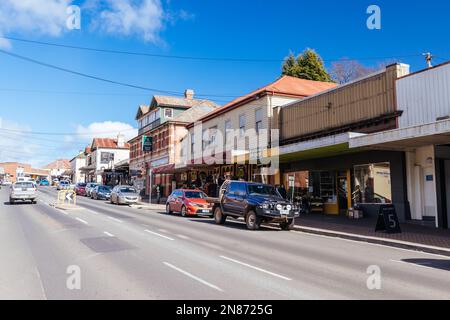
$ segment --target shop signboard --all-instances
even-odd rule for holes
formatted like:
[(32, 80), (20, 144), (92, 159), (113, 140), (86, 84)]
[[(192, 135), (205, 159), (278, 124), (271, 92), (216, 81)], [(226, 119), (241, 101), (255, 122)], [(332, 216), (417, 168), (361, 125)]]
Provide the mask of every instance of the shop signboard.
[(391, 204), (387, 205), (380, 205), (379, 213), (375, 230), (376, 232), (380, 231), (384, 231), (388, 233), (401, 233), (401, 229), (396, 211), (395, 206)]

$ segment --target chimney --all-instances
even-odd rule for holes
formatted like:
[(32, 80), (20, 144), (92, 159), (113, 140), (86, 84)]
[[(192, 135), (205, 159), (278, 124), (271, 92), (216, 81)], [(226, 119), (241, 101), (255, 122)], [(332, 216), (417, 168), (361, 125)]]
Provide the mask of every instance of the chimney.
[(186, 89), (184, 94), (186, 99), (193, 99), (194, 97), (194, 90), (190, 89)]
[(117, 144), (118, 148), (123, 148), (125, 145), (125, 139), (124, 135), (123, 135), (119, 133), (117, 137)]

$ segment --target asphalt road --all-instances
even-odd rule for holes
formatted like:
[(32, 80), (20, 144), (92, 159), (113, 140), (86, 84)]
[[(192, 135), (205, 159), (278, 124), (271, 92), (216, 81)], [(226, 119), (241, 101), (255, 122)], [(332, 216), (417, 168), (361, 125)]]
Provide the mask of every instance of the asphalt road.
[[(104, 202), (78, 197), (79, 210), (63, 211), (49, 206), (57, 200), (54, 188), (42, 187), (39, 192), (40, 199), (36, 205), (26, 204), (8, 205), (8, 187), (0, 190), (0, 299), (208, 299), (264, 299), (450, 299), (450, 260), (446, 257), (363, 243), (265, 227), (258, 231), (248, 231), (242, 222), (231, 221), (221, 227), (208, 218), (185, 218), (175, 215), (170, 216), (160, 212), (113, 205)], [(367, 269), (380, 271), (379, 279), (367, 273)], [(379, 289), (369, 289), (367, 283), (370, 276), (369, 284), (380, 284)]]

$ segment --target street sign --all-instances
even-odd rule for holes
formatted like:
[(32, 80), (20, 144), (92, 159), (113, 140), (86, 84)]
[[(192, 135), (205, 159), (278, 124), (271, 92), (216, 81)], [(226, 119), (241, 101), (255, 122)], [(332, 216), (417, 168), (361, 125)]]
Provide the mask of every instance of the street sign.
[(151, 152), (153, 148), (153, 137), (149, 136), (143, 136), (142, 139), (142, 151), (145, 152)]
[(380, 205), (379, 213), (376, 226), (375, 231), (384, 231), (388, 233), (401, 233), (401, 229), (395, 207), (395, 206), (391, 204), (389, 205)]
[(72, 205), (75, 206), (76, 204), (76, 193), (72, 190), (62, 190), (58, 192), (57, 199), (57, 204), (55, 204), (59, 207), (64, 207), (68, 205)]

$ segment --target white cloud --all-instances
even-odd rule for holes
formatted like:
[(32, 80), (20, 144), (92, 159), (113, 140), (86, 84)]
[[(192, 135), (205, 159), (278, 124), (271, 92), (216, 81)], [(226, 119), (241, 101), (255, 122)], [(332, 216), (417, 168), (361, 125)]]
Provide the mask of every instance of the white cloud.
[(22, 162), (34, 165), (38, 164), (39, 160), (42, 160), (42, 152), (39, 152), (39, 148), (26, 138), (30, 136), (26, 133), (31, 131), (31, 127), (4, 119), (0, 118), (0, 162)]
[(163, 7), (160, 0), (95, 0), (88, 1), (86, 7), (93, 8), (99, 13), (93, 23), (94, 27), (108, 33), (127, 36), (135, 35), (141, 37), (144, 41), (156, 43), (160, 41), (159, 34), (163, 29), (166, 18)]
[(121, 122), (106, 121), (104, 122), (98, 122), (92, 123), (87, 126), (78, 125), (76, 129), (77, 134), (79, 139), (85, 140), (86, 142), (90, 142), (94, 138), (117, 138), (119, 133), (124, 135), (126, 140), (129, 140), (138, 135), (137, 129), (129, 124)]
[[(58, 36), (63, 32), (66, 27), (66, 22), (68, 15), (66, 11), (67, 7), (71, 5), (72, 0), (0, 0), (0, 35), (12, 32), (17, 32), (49, 35), (52, 36)], [(0, 47), (10, 47), (9, 41), (1, 38), (0, 43)]]

